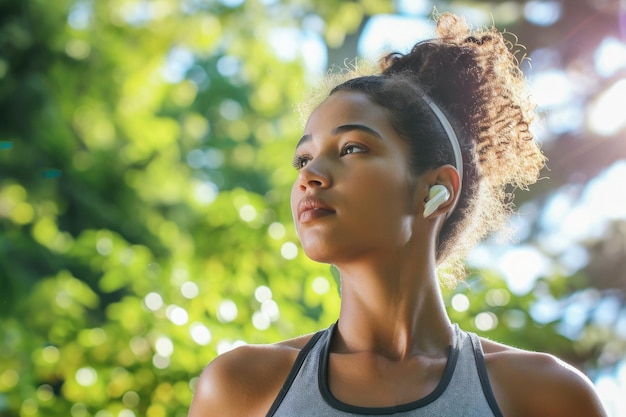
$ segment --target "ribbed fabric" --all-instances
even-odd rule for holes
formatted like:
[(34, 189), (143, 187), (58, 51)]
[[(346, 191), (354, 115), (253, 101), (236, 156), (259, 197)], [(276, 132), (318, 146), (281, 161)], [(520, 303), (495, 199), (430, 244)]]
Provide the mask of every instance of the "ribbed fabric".
[(423, 398), (409, 403), (391, 407), (361, 407), (344, 403), (335, 398), (329, 390), (327, 373), (330, 341), (335, 327), (335, 325), (316, 333), (301, 351), (284, 385), (266, 417), (333, 417), (356, 416), (433, 417), (503, 417), (494, 397), (488, 378), (482, 348), (478, 338), (475, 334), (462, 331), (455, 325), (453, 344), (450, 348), (443, 376), (435, 390)]

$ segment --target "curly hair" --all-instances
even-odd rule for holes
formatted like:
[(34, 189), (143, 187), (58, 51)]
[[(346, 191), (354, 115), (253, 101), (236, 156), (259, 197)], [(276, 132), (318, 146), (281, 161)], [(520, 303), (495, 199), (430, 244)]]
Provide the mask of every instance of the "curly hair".
[(453, 151), (445, 130), (422, 96), (429, 96), (447, 116), (459, 140), (462, 153), (464, 177), (458, 204), (441, 229), (438, 241), (437, 254), (438, 263), (445, 263), (448, 272), (445, 280), (451, 285), (463, 276), (465, 256), (470, 249), (490, 233), (501, 228), (513, 209), (512, 197), (506, 187), (525, 188), (536, 181), (545, 163), (545, 159), (529, 128), (535, 116), (535, 107), (530, 99), (524, 77), (509, 41), (496, 29), (471, 30), (463, 19), (450, 13), (444, 13), (437, 18), (437, 38), (417, 43), (408, 54), (392, 53), (382, 58), (378, 74), (354, 77), (337, 85), (331, 90), (330, 95), (340, 91), (359, 91), (386, 109), (391, 123), (401, 137), (408, 141), (411, 151), (408, 162), (416, 175), (445, 164), (455, 165)]

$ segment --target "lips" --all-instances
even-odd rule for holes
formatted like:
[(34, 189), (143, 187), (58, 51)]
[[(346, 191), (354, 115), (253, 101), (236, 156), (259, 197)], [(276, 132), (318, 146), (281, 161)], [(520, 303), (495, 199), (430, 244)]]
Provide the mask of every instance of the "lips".
[(316, 219), (330, 215), (335, 213), (335, 210), (333, 209), (321, 199), (317, 197), (310, 196), (302, 199), (299, 203), (297, 209), (298, 221), (301, 223), (307, 223)]

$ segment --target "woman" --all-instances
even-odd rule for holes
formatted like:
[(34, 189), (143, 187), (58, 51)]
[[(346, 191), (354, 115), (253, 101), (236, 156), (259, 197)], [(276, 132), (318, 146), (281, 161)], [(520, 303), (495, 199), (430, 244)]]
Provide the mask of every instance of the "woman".
[(524, 79), (501, 34), (494, 30), (471, 33), (461, 19), (445, 13), (437, 20), (438, 39), (417, 44), (408, 55), (391, 54), (381, 61), (381, 74), (354, 78), (336, 86), (327, 98), (312, 112), (297, 147), (294, 163), (299, 172), (291, 197), (294, 220), (305, 253), (313, 260), (334, 265), (340, 271), (342, 298), (338, 323), (318, 333), (268, 346), (243, 346), (218, 357), (202, 372), (189, 416), (341, 416), (364, 415), (425, 416), (588, 417), (606, 415), (590, 382), (579, 372), (551, 356), (512, 348), (466, 333), (450, 322), (443, 304), (436, 270), (445, 262), (448, 271), (458, 271), (465, 252), (483, 236), (503, 224), (510, 207), (504, 188), (509, 184), (522, 188), (536, 180), (545, 160), (528, 129), (534, 110), (526, 96)]

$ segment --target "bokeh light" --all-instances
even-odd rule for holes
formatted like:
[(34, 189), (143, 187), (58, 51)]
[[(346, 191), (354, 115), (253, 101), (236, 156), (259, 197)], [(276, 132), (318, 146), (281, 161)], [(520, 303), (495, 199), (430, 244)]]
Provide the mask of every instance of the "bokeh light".
[(490, 312), (482, 312), (477, 314), (475, 320), (475, 327), (481, 331), (487, 332), (496, 328), (498, 324), (498, 318), (494, 313)]
[(198, 322), (195, 322), (190, 325), (190, 334), (193, 340), (198, 344), (202, 346), (208, 345), (212, 339), (212, 335), (210, 330), (203, 324)]
[(298, 254), (298, 248), (296, 244), (292, 242), (285, 242), (281, 247), (281, 255), (286, 259), (291, 260), (296, 258)]
[(464, 312), (468, 310), (470, 306), (470, 302), (469, 298), (465, 295), (460, 293), (454, 295), (451, 300), (451, 305), (453, 309), (459, 312)]
[(319, 295), (323, 295), (327, 293), (330, 289), (330, 283), (329, 281), (326, 277), (320, 276), (314, 279), (311, 284), (314, 292)]
[(262, 285), (255, 289), (254, 294), (255, 298), (259, 303), (263, 303), (272, 299), (272, 292), (271, 290), (268, 286)]
[(532, 23), (539, 26), (550, 26), (557, 22), (561, 16), (563, 4), (558, 1), (534, 0), (526, 3), (524, 7), (524, 15), (527, 20)]
[(82, 367), (76, 371), (75, 376), (76, 381), (81, 385), (87, 387), (94, 385), (98, 379), (98, 375), (95, 369), (91, 367)]
[(217, 313), (218, 319), (223, 322), (229, 322), (234, 321), (237, 317), (238, 313), (238, 309), (236, 304), (231, 300), (223, 300), (219, 305)]
[(155, 292), (150, 292), (145, 296), (144, 301), (145, 304), (147, 308), (153, 311), (156, 311), (163, 307), (164, 304), (161, 295)]
[(626, 127), (626, 117), (624, 116), (623, 101), (626, 96), (626, 79), (621, 79), (615, 83), (597, 97), (590, 107), (587, 122), (590, 130), (595, 133), (602, 136), (609, 136), (617, 133)]

